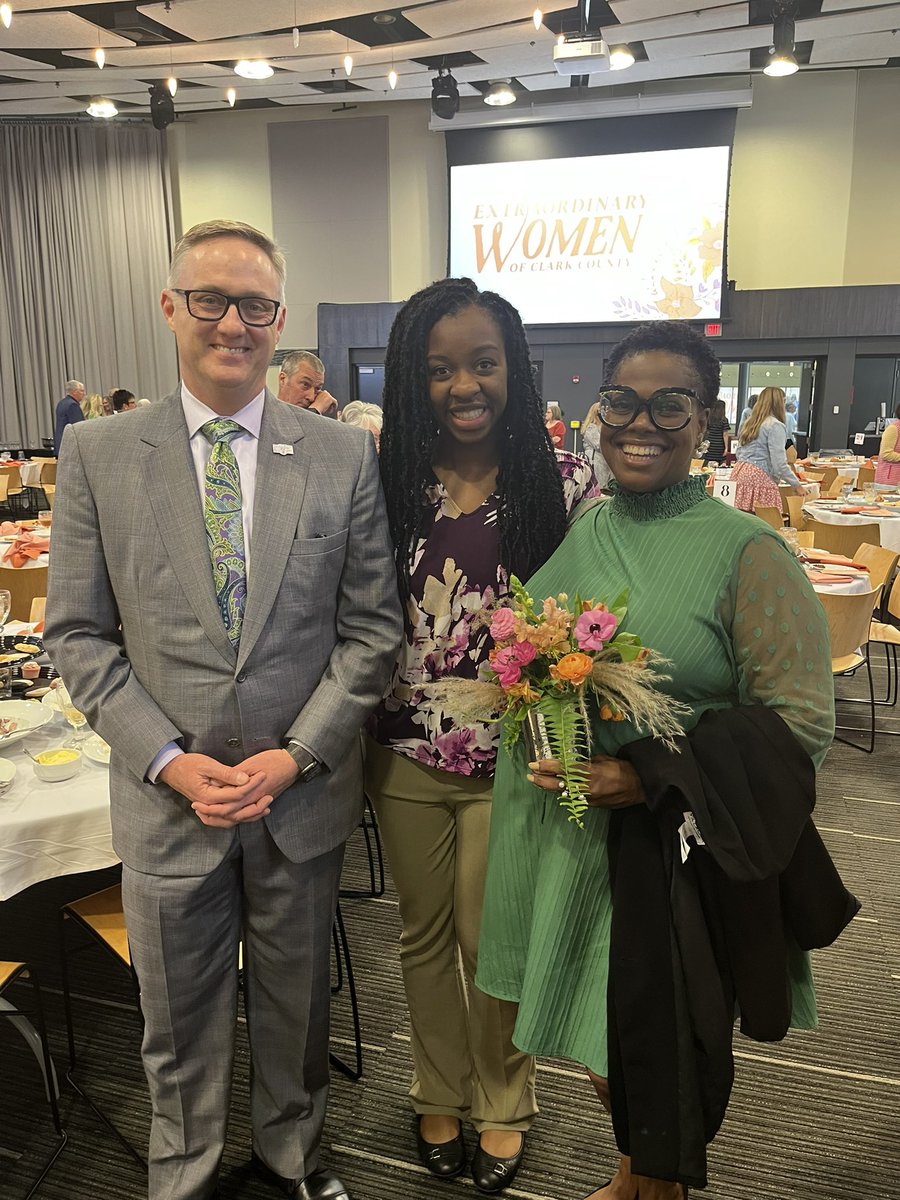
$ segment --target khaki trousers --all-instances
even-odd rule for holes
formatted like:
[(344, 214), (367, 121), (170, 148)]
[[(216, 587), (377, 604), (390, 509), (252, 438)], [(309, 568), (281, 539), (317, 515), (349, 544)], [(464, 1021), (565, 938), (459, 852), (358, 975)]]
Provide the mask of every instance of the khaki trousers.
[(416, 1114), (446, 1114), (470, 1121), (478, 1133), (486, 1129), (528, 1130), (536, 1113), (534, 1058), (523, 1054), (511, 1044), (517, 1006), (482, 994), (474, 985), (487, 858), (491, 804), (491, 783), (424, 766), (366, 739), (366, 790), (374, 805), (398, 895), (402, 925), (400, 960), (411, 1022), (414, 1075), (410, 1096)]

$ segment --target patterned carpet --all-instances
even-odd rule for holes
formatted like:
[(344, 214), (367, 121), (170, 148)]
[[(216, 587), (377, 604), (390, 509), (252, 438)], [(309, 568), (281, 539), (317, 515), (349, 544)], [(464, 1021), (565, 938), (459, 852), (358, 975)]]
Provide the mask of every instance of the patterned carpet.
[[(863, 911), (835, 947), (815, 955), (821, 1028), (813, 1033), (792, 1033), (781, 1045), (755, 1044), (736, 1036), (737, 1080), (726, 1124), (710, 1153), (710, 1200), (894, 1200), (900, 1195), (900, 909), (897, 884), (900, 843), (900, 742), (884, 737), (872, 757), (837, 744), (821, 773), (817, 822), (847, 884), (863, 900)], [(356, 1083), (335, 1072), (325, 1139), (324, 1160), (344, 1178), (356, 1200), (415, 1200), (476, 1194), (470, 1178), (437, 1182), (416, 1163), (405, 1093), (410, 1069), (408, 1030), (396, 957), (399, 915), (390, 886), (384, 898), (342, 900), (360, 1001), (364, 1044), (364, 1077)], [(526, 1161), (508, 1196), (529, 1200), (578, 1200), (600, 1185), (615, 1166), (615, 1150), (608, 1124), (576, 1064), (542, 1061), (538, 1072), (542, 1114), (529, 1138)], [(130, 1001), (128, 979), (91, 949), (79, 957), (75, 990), (84, 1082), (122, 1129), (141, 1147), (146, 1141), (148, 1111), (138, 1054), (139, 1030)], [(48, 1200), (129, 1200), (146, 1194), (137, 1166), (67, 1086), (61, 1105), (70, 1143), (39, 1193)], [(23, 1196), (27, 1178), (50, 1147), (50, 1127), (33, 1060), (5, 1020), (0, 1023), (0, 1199)], [(44, 884), (0, 906), (0, 956), (28, 956), (43, 972), (54, 1054), (64, 1062), (64, 1041), (55, 952), (55, 910), (64, 901), (106, 885), (109, 875), (101, 874)], [(220, 1179), (223, 1199), (274, 1197), (277, 1193), (248, 1175), (247, 1046), (241, 1025), (231, 1127)], [(346, 989), (335, 997), (333, 1051), (352, 1057), (352, 1030)], [(345, 886), (365, 889), (368, 875), (362, 837), (356, 833), (349, 848)], [(900, 714), (892, 713), (882, 724), (900, 731)], [(8, 996), (25, 1004), (24, 990), (15, 987)], [(840, 681), (839, 691), (857, 690), (857, 684)], [(849, 710), (858, 722), (863, 709)]]

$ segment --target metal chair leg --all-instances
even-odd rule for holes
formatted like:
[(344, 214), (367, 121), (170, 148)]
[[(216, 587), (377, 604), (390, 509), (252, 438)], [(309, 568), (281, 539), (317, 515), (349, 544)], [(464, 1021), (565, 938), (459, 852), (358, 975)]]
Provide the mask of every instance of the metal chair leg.
[(358, 1002), (347, 938), (341, 910), (338, 903), (332, 932), (336, 963), (337, 983), (332, 989), (332, 994), (342, 989), (345, 977), (349, 997), (354, 1031), (355, 1051), (355, 1065), (351, 1066), (333, 1052), (329, 1052), (329, 1060), (334, 1067), (353, 1081), (361, 1079), (363, 1071), (361, 1029)]

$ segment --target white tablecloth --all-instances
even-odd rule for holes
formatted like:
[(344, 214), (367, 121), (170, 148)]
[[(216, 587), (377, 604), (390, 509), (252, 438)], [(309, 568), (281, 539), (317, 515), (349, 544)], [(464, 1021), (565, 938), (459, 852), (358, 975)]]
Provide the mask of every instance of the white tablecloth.
[(855, 525), (877, 523), (880, 528), (881, 547), (900, 552), (900, 509), (896, 509), (896, 515), (887, 515), (880, 517), (870, 514), (843, 514), (836, 508), (829, 508), (814, 504), (803, 505), (803, 512), (809, 517), (824, 524), (841, 525)]
[[(10, 787), (0, 794), (0, 901), (5, 900), (28, 887), (43, 880), (114, 865), (118, 860), (112, 850), (109, 809), (109, 769), (84, 758), (81, 770), (71, 780), (55, 783), (39, 781), (20, 741), (8, 747), (0, 741), (0, 755), (15, 764), (17, 773)], [(33, 752), (60, 745), (72, 732), (58, 713), (52, 722), (28, 736), (25, 742)]]

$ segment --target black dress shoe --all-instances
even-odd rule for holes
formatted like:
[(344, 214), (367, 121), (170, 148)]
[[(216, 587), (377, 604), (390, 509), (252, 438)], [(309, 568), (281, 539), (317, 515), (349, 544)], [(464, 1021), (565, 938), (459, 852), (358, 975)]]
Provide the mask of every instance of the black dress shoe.
[(455, 1138), (445, 1143), (430, 1143), (421, 1136), (421, 1117), (416, 1124), (416, 1139), (419, 1158), (423, 1166), (436, 1177), (451, 1178), (461, 1174), (466, 1164), (465, 1146), (461, 1127)]
[(515, 1155), (507, 1158), (497, 1158), (484, 1151), (479, 1140), (478, 1146), (472, 1161), (472, 1175), (476, 1188), (480, 1191), (488, 1194), (500, 1192), (512, 1183), (524, 1156), (525, 1136), (523, 1131), (520, 1149)]
[(251, 1166), (262, 1179), (276, 1187), (293, 1200), (351, 1200), (350, 1194), (340, 1180), (329, 1172), (324, 1170), (318, 1170), (301, 1180), (290, 1179), (281, 1176), (271, 1168), (253, 1151), (251, 1155)]

